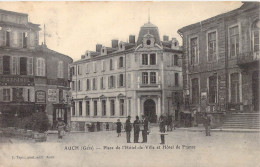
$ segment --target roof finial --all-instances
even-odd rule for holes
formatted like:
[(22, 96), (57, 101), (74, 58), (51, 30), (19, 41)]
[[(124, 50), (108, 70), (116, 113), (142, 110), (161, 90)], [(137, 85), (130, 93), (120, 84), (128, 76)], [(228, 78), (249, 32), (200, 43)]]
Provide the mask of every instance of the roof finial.
[(46, 46), (46, 36), (45, 23), (44, 26), (44, 46)]
[(150, 7), (148, 10), (148, 23), (150, 23)]

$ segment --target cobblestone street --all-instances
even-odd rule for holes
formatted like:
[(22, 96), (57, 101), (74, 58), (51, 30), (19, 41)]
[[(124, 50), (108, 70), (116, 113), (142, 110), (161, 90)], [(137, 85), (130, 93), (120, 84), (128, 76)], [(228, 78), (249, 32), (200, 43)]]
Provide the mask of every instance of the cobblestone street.
[[(1, 164), (5, 167), (5, 164), (15, 164), (15, 166), (23, 166), (25, 162), (28, 166), (69, 166), (87, 166), (101, 166), (133, 166), (159, 166), (159, 164), (168, 164), (168, 166), (193, 167), (208, 167), (209, 162), (214, 166), (229, 166), (254, 167), (259, 166), (259, 148), (260, 146), (259, 133), (245, 133), (223, 132), (212, 132), (212, 136), (209, 137), (204, 135), (204, 132), (192, 132), (181, 130), (176, 130), (167, 134), (165, 146), (160, 145), (160, 137), (156, 126), (148, 137), (148, 143), (144, 144), (138, 143), (134, 143), (126, 144), (126, 137), (124, 132), (121, 137), (117, 137), (116, 131), (108, 131), (89, 133), (71, 133), (66, 135), (61, 143), (57, 139), (57, 134), (49, 134), (47, 142), (41, 143), (36, 143), (32, 140), (23, 140), (13, 139), (4, 141), (1, 146)], [(143, 141), (140, 132), (139, 142)], [(63, 159), (70, 159), (65, 164)], [(39, 162), (35, 159), (41, 159)], [(133, 133), (131, 138), (133, 141)], [(165, 162), (160, 161), (164, 159)]]

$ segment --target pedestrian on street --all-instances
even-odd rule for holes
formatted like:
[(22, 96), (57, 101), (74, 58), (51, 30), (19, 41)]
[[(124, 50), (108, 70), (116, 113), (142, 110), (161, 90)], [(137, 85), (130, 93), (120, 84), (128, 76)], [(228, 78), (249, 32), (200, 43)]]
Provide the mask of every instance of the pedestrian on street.
[(205, 128), (206, 136), (211, 136), (210, 133), (210, 126), (211, 120), (208, 114), (205, 113), (203, 120), (203, 123)]
[(60, 119), (62, 118), (58, 118), (58, 122), (56, 128), (57, 126), (58, 132), (58, 141), (61, 142), (62, 138), (63, 137), (65, 133), (65, 128), (64, 130), (65, 126), (65, 123)]
[(160, 134), (161, 138), (161, 143), (159, 144), (165, 144), (165, 137), (166, 133), (165, 135), (166, 128), (165, 130), (166, 119), (162, 114), (159, 119), (159, 125), (161, 136)]
[(143, 119), (142, 123), (143, 129), (141, 129), (142, 131), (142, 136), (143, 140), (142, 143), (147, 143), (148, 128), (149, 122), (147, 116), (143, 116)]
[(169, 115), (167, 121), (167, 131), (172, 131), (172, 117), (173, 116)]
[(136, 119), (133, 124), (134, 130), (134, 143), (138, 143), (140, 129), (140, 125), (141, 123), (138, 116), (136, 116)]
[(121, 136), (121, 132), (122, 124), (120, 121), (120, 119), (118, 119), (116, 124), (117, 126), (117, 132), (118, 136), (117, 137)]
[(131, 132), (132, 128), (130, 119), (132, 118), (129, 116), (128, 117), (125, 124), (125, 129), (126, 133), (127, 143), (131, 143), (130, 140), (131, 136)]

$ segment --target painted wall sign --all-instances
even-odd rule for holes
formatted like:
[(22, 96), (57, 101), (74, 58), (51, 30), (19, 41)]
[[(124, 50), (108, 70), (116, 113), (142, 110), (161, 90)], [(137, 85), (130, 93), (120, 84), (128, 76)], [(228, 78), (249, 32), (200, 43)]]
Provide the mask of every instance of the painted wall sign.
[(58, 96), (58, 90), (56, 89), (48, 89), (48, 101), (51, 102), (57, 102)]

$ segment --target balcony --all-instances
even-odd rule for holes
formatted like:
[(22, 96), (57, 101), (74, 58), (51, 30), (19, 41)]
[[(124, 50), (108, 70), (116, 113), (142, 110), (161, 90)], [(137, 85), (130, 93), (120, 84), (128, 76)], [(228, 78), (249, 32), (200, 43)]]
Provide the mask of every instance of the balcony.
[(161, 88), (161, 84), (139, 84), (139, 88)]
[(250, 65), (254, 63), (258, 63), (259, 61), (259, 56), (260, 58), (259, 51), (257, 52), (249, 51), (251, 52), (244, 52), (238, 55), (237, 58), (237, 65), (241, 67), (249, 66)]

